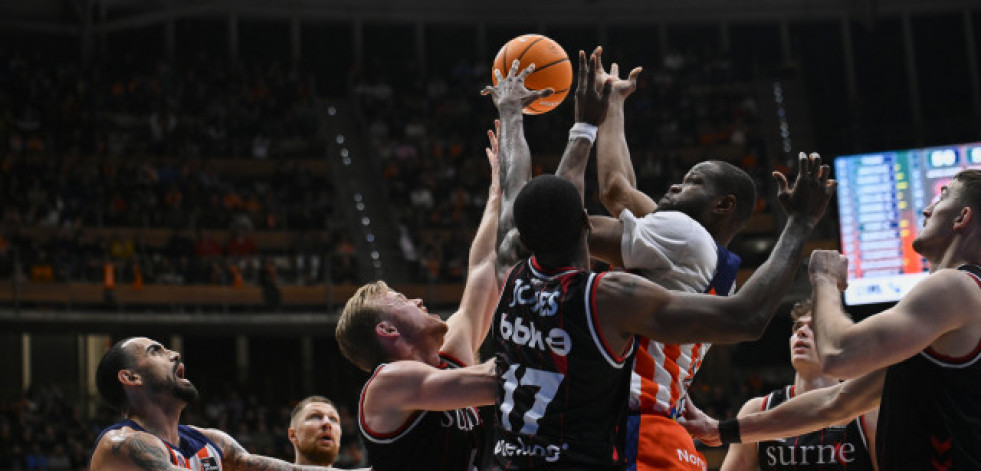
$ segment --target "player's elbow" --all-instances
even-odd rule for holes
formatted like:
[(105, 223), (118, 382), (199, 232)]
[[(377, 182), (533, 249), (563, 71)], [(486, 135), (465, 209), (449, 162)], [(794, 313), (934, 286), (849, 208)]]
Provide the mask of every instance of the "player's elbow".
[(821, 368), (822, 374), (839, 379), (847, 379), (863, 374), (859, 371), (856, 371), (854, 367), (857, 364), (853, 361), (850, 361), (839, 349), (833, 351), (821, 352)]
[[(599, 198), (605, 209), (614, 217), (618, 217), (625, 207), (625, 199), (627, 192), (622, 179), (610, 178), (600, 180)], [(620, 183), (616, 183), (619, 179)]]
[(756, 304), (751, 303), (747, 300), (737, 296), (729, 299), (736, 302), (730, 307), (734, 308), (726, 313), (726, 318), (731, 320), (728, 326), (723, 327), (727, 335), (730, 336), (729, 343), (752, 341), (759, 340), (764, 334), (771, 318), (766, 309)]
[(756, 341), (762, 338), (765, 332), (768, 323), (764, 320), (750, 319), (734, 327), (729, 331), (732, 335), (731, 343)]

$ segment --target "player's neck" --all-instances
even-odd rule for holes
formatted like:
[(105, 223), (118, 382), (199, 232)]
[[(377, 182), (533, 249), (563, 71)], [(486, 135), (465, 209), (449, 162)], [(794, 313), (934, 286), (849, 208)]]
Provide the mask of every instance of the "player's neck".
[(967, 263), (977, 263), (981, 262), (981, 246), (977, 240), (978, 237), (974, 234), (956, 235), (952, 241), (942, 253), (934, 259), (933, 257), (927, 257), (930, 264), (930, 274), (941, 269), (949, 269), (956, 268)]
[(827, 376), (819, 374), (810, 374), (798, 372), (795, 376), (794, 387), (795, 391), (795, 395), (801, 394), (805, 392), (831, 386), (837, 383), (837, 380)]
[(295, 452), (296, 459), (294, 464), (301, 466), (318, 466), (325, 467), (331, 469), (332, 462), (324, 462), (309, 458), (305, 455), (299, 451), (294, 448)]
[(183, 405), (163, 405), (155, 403), (148, 403), (144, 404), (139, 404), (131, 408), (127, 418), (136, 422), (146, 430), (173, 445), (179, 445), (178, 426)]

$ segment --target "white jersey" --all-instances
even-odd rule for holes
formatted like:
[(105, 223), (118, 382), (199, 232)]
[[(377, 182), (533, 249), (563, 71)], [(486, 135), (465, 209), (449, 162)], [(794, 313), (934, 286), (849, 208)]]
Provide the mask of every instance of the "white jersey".
[[(673, 211), (657, 211), (639, 219), (627, 209), (619, 215), (624, 227), (620, 248), (625, 269), (643, 276), (669, 290), (698, 293), (731, 294), (735, 283), (729, 285), (724, 293), (715, 293), (710, 288), (719, 266), (720, 249), (708, 231), (699, 223), (684, 213)], [(681, 414), (688, 388), (710, 346), (706, 343), (672, 345), (641, 338), (631, 382), (629, 406), (632, 411), (642, 413), (653, 413), (675, 418)]]

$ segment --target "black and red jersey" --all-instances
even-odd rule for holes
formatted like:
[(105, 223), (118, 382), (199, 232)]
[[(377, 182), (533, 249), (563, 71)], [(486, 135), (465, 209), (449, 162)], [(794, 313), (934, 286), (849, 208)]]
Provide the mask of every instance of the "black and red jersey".
[[(981, 338), (979, 344), (970, 354), (960, 358), (945, 357), (929, 348), (910, 358), (888, 368), (882, 394), (877, 434), (877, 458), (880, 470), (907, 469), (930, 470), (981, 470)], [(981, 268), (977, 265), (965, 265), (958, 268), (973, 278), (981, 289)]]
[[(481, 452), (484, 445), (483, 428), (477, 408), (465, 408), (448, 411), (418, 411), (398, 430), (388, 433), (375, 432), (365, 423), (363, 410), (364, 390), (362, 390), (359, 412), (359, 429), (373, 470), (424, 471), (440, 470), (455, 471), (476, 471), (482, 460)], [(441, 352), (441, 369), (458, 368), (465, 366)], [(384, 365), (378, 366), (365, 388)]]
[[(870, 471), (874, 469), (863, 424), (864, 416), (860, 416), (843, 425), (833, 426), (797, 436), (777, 440), (763, 441), (757, 444), (759, 470), (764, 471), (789, 471), (793, 470), (806, 471), (812, 470), (843, 471)], [(768, 410), (794, 397), (794, 386), (787, 386), (772, 392), (764, 399), (762, 410)]]
[(517, 265), (507, 277), (492, 326), (500, 378), (496, 403), (497, 417), (492, 440), (494, 469), (620, 469), (625, 462), (622, 450), (622, 424), (626, 411), (632, 359), (636, 346), (635, 340), (625, 351), (612, 351), (605, 342), (595, 308), (594, 294), (602, 275), (573, 268), (546, 271), (532, 258)]

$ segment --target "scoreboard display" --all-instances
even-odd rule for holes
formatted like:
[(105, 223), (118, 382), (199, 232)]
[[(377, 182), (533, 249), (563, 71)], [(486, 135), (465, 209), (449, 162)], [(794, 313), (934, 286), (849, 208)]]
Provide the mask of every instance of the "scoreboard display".
[(835, 177), (838, 181), (838, 198), (840, 233), (842, 251), (849, 261), (849, 284), (844, 296), (846, 305), (855, 305), (896, 302), (927, 274), (929, 263), (912, 249), (912, 243), (923, 224), (922, 212), (940, 193), (941, 188), (948, 184), (956, 173), (965, 168), (981, 168), (981, 142), (949, 146), (842, 156), (835, 158)]

